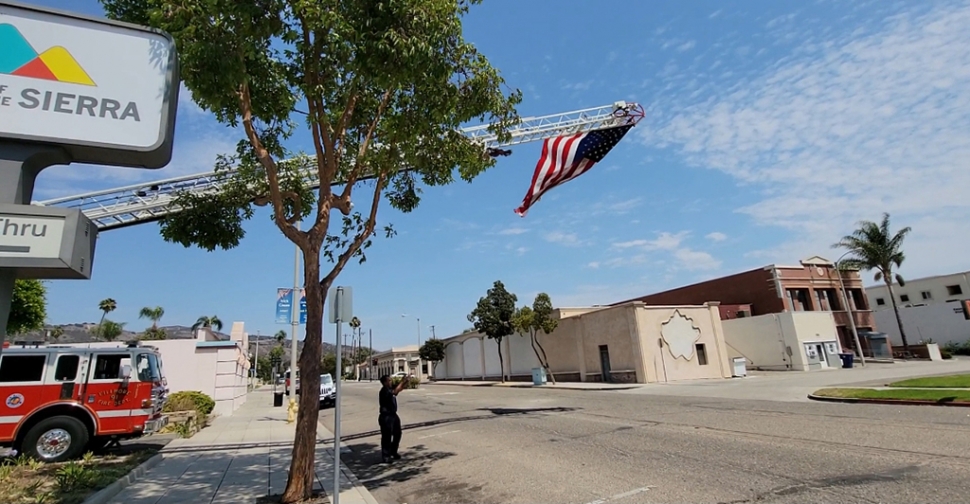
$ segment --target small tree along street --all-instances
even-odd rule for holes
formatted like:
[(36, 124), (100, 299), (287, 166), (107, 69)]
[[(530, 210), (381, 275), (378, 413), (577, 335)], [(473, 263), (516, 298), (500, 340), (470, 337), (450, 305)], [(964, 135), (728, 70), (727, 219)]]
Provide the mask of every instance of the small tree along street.
[(40, 280), (28, 279), (15, 280), (11, 303), (11, 309), (6, 328), (7, 334), (20, 334), (39, 329), (43, 327), (46, 317), (46, 287)]
[(911, 231), (911, 227), (905, 227), (893, 234), (890, 230), (889, 223), (890, 215), (884, 212), (881, 222), (863, 221), (859, 222), (858, 227), (851, 235), (844, 236), (833, 248), (845, 248), (852, 254), (843, 261), (840, 267), (870, 271), (875, 269), (874, 281), (884, 281), (887, 288), (905, 352), (909, 353), (909, 345), (900, 316), (893, 288), (893, 278), (901, 287), (906, 285), (902, 275), (892, 273), (894, 268), (899, 268), (906, 257), (901, 247), (904, 239)]
[(546, 335), (552, 333), (558, 325), (558, 320), (552, 317), (553, 307), (550, 296), (545, 293), (539, 293), (534, 300), (532, 308), (525, 306), (517, 310), (513, 320), (514, 328), (521, 333), (529, 335), (532, 347), (539, 363), (545, 370), (554, 385), (555, 378), (549, 365), (546, 353), (538, 336), (539, 331)]
[(419, 356), (421, 359), (431, 363), (432, 367), (431, 372), (431, 377), (434, 377), (437, 364), (445, 358), (445, 353), (446, 349), (443, 341), (436, 338), (430, 338), (419, 348)]
[[(476, 0), (304, 0), (101, 0), (109, 17), (165, 30), (175, 38), (180, 56), (181, 76), (194, 101), (224, 124), (243, 129), (245, 136), (234, 155), (220, 157), (215, 168), (228, 178), (220, 193), (197, 196), (181, 193), (174, 202), (185, 210), (162, 221), (162, 237), (168, 241), (210, 250), (234, 248), (244, 236), (243, 222), (255, 216), (255, 206), (269, 206), (274, 224), (303, 254), (307, 312), (306, 334), (300, 362), (304, 388), (318, 388), (325, 294), (351, 259), (363, 262), (376, 233), (378, 208), (383, 198), (402, 213), (414, 210), (420, 202), (420, 184), (435, 186), (453, 183), (456, 173), (467, 182), (495, 164), (483, 148), (457, 130), (470, 121), (489, 121), (500, 142), (509, 139), (508, 128), (517, 119), (514, 107), (522, 99), (519, 92), (506, 93), (499, 73), (462, 35), (462, 17)], [(318, 403), (314, 394), (303, 394), (300, 401), (289, 480), (281, 500), (289, 504), (312, 496)], [(313, 152), (304, 156), (286, 142), (300, 127), (308, 129)], [(357, 188), (367, 191), (358, 212), (351, 201)], [(334, 263), (329, 271), (321, 275), (321, 256)], [(306, 187), (307, 177), (320, 181), (317, 191)], [(391, 225), (383, 225), (384, 236), (394, 235)]]
[(139, 318), (146, 318), (152, 321), (152, 325), (143, 332), (142, 339), (149, 340), (163, 340), (167, 338), (167, 335), (165, 331), (157, 326), (159, 320), (163, 317), (165, 312), (164, 308), (160, 306), (154, 307), (143, 307), (139, 312)]
[(508, 292), (501, 281), (495, 281), (492, 288), (488, 290), (485, 297), (480, 298), (475, 309), (467, 317), (469, 321), (473, 323), (476, 330), (497, 342), (501, 373), (501, 382), (505, 383), (505, 371), (501, 345), (502, 339), (515, 333), (515, 328), (513, 324), (513, 318), (516, 312), (515, 304), (517, 300), (516, 295)]
[(194, 332), (201, 328), (207, 328), (211, 330), (213, 328), (218, 331), (221, 331), (223, 327), (223, 323), (219, 317), (214, 315), (215, 316), (203, 316), (199, 317), (195, 323), (191, 327)]

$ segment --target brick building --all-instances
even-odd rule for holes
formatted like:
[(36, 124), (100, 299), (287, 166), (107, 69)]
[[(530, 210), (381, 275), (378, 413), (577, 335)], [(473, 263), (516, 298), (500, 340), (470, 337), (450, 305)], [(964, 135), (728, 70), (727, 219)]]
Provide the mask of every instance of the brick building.
[[(638, 300), (648, 305), (700, 304), (718, 300), (721, 320), (777, 313), (807, 311), (832, 311), (842, 348), (850, 349), (855, 348), (849, 323), (848, 313), (845, 309), (837, 272), (832, 261), (815, 256), (801, 261), (799, 266), (772, 265), (671, 290), (622, 301), (616, 305)], [(874, 318), (863, 289), (862, 281), (858, 271), (843, 272), (843, 280), (864, 352), (869, 355), (871, 351), (863, 333), (875, 331)]]

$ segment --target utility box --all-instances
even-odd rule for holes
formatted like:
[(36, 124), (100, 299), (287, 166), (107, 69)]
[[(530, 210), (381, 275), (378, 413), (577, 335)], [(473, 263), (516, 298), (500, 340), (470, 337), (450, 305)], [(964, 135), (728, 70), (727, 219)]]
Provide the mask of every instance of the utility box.
[(532, 368), (532, 372), (533, 384), (536, 386), (540, 386), (546, 384), (547, 380), (547, 376), (544, 368), (540, 367), (535, 367), (537, 368)]
[(743, 357), (732, 358), (732, 377), (746, 377), (746, 359)]

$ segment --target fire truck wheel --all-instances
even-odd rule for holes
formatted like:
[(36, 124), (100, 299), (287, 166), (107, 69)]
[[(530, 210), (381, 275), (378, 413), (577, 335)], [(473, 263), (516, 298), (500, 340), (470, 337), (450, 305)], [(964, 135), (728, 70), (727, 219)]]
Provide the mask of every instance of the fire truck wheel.
[(69, 416), (56, 416), (41, 421), (30, 429), (23, 439), (22, 450), (28, 456), (47, 463), (59, 462), (75, 458), (81, 454), (88, 442), (89, 436), (87, 429), (83, 423), (77, 419)]

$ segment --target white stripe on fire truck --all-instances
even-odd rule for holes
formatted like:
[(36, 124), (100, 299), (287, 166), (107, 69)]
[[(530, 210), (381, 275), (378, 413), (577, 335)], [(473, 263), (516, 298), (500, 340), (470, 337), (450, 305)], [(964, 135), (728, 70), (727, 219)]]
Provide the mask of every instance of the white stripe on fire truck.
[(23, 415), (19, 416), (0, 416), (0, 424), (15, 424), (20, 422), (24, 417)]
[(97, 416), (101, 418), (127, 417), (130, 416), (142, 416), (151, 415), (154, 411), (151, 409), (133, 409), (131, 410), (114, 410), (98, 411)]

